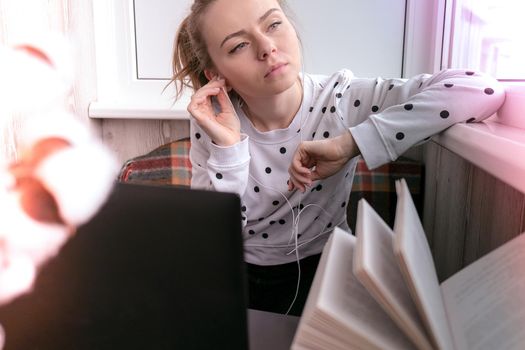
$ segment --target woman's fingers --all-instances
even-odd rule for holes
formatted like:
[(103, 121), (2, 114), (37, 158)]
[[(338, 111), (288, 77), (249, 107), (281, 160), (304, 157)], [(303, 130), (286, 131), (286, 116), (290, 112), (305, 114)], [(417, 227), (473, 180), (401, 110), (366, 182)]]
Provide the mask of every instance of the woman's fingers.
[(199, 120), (210, 118), (215, 115), (211, 101), (211, 96), (215, 96), (220, 92), (220, 88), (207, 87), (201, 89), (191, 97), (191, 100), (187, 108), (190, 113)]
[(311, 186), (312, 182), (308, 177), (300, 176), (296, 174), (292, 173), (290, 173), (290, 179), (289, 177), (288, 188), (290, 192), (296, 188), (300, 190), (301, 192), (305, 192), (307, 187)]
[(191, 99), (187, 109), (192, 115), (198, 119), (210, 118), (215, 115), (211, 99), (212, 96), (217, 96), (225, 86), (225, 81), (222, 79), (217, 80), (213, 79), (194, 93)]
[(235, 110), (229, 96), (225, 90), (224, 86), (220, 88), (220, 90), (217, 95), (217, 100), (221, 109), (222, 113), (235, 113)]
[[(222, 79), (216, 80), (214, 79), (197, 91), (192, 97), (188, 109), (189, 112), (203, 130), (217, 145), (224, 146), (230, 146), (240, 141), (240, 122), (233, 106), (225, 89), (225, 81)], [(211, 101), (215, 95), (217, 103)]]
[(302, 166), (298, 169), (292, 165), (289, 169), (289, 174), (290, 176), (288, 184), (288, 190), (291, 191), (296, 188), (300, 189), (303, 193), (305, 191), (307, 186), (311, 186), (312, 182), (311, 174), (311, 170), (303, 167)]

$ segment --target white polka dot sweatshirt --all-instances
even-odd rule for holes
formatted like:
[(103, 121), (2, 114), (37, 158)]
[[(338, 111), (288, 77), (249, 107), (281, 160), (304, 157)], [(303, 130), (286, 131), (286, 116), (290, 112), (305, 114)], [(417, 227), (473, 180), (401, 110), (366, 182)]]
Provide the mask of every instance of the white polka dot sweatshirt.
[(352, 159), (345, 167), (331, 177), (317, 181), (305, 192), (287, 190), (288, 170), (293, 155), (300, 141), (330, 138), (345, 132), (351, 132), (368, 167), (372, 169), (396, 159), (413, 145), (426, 141), (431, 136), (456, 123), (480, 121), (492, 115), (504, 101), (504, 90), (496, 80), (480, 73), (462, 70), (445, 70), (433, 75), (422, 74), (410, 79), (370, 79), (356, 78), (349, 70), (342, 70), (331, 76), (303, 75), (304, 93), (301, 107), (288, 128), (261, 132), (254, 127), (242, 110), (238, 101), (233, 102), (241, 122), (242, 141), (230, 147), (221, 147), (214, 144), (195, 122), (191, 121), (191, 137), (192, 187), (197, 188), (236, 193), (240, 195), (246, 261), (257, 265), (274, 265), (296, 261), (296, 245), (301, 258), (320, 253), (329, 235), (336, 225), (348, 231), (346, 212), (357, 158)]

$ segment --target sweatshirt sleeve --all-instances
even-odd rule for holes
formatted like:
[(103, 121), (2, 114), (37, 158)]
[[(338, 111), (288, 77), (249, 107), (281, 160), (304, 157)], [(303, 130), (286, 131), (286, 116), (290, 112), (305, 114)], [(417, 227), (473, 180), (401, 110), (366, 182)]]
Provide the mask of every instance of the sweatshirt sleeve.
[(193, 188), (236, 193), (241, 197), (244, 193), (247, 185), (250, 160), (249, 147), (249, 138), (245, 135), (241, 135), (241, 141), (233, 146), (223, 147), (214, 144), (208, 136), (192, 121), (190, 125), (190, 137), (191, 141), (190, 158), (192, 169), (191, 187)]
[(341, 100), (339, 109), (343, 119), (349, 120), (350, 130), (369, 168), (372, 169), (394, 160), (415, 144), (428, 140), (432, 136), (459, 122), (478, 122), (494, 114), (504, 101), (505, 95), (503, 86), (495, 79), (482, 73), (455, 69), (447, 69), (433, 75), (423, 74), (408, 80), (400, 79), (385, 80), (381, 79), (358, 79), (350, 83)]

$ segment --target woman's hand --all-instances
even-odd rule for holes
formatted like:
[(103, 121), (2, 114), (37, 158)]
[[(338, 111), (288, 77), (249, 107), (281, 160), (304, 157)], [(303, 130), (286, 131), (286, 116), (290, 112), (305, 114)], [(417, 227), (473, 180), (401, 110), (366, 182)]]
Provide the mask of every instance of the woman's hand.
[(344, 134), (331, 139), (301, 142), (293, 157), (291, 166), (289, 168), (290, 180), (288, 183), (288, 191), (298, 188), (303, 192), (306, 190), (306, 186), (310, 186), (314, 181), (328, 177), (334, 174), (338, 171), (352, 158), (356, 156), (360, 153), (358, 148), (350, 132)]
[[(201, 88), (192, 96), (191, 101), (187, 108), (189, 112), (195, 119), (197, 123), (217, 145), (224, 146), (230, 146), (240, 141), (240, 122), (228, 95), (225, 90), (225, 79), (214, 79)], [(212, 104), (212, 96), (216, 96), (220, 110), (217, 114)]]

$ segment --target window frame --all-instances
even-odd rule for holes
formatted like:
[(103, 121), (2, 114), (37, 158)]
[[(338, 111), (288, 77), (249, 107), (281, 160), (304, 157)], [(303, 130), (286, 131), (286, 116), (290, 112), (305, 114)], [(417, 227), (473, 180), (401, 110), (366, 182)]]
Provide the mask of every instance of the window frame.
[(173, 84), (167, 85), (170, 81), (159, 79), (138, 79), (137, 74), (134, 9), (134, 0), (93, 0), (94, 35), (97, 78), (97, 100), (90, 103), (88, 114), (90, 118), (125, 119), (189, 119), (186, 107), (189, 102), (190, 97), (187, 91), (180, 99), (174, 102), (175, 90)]

